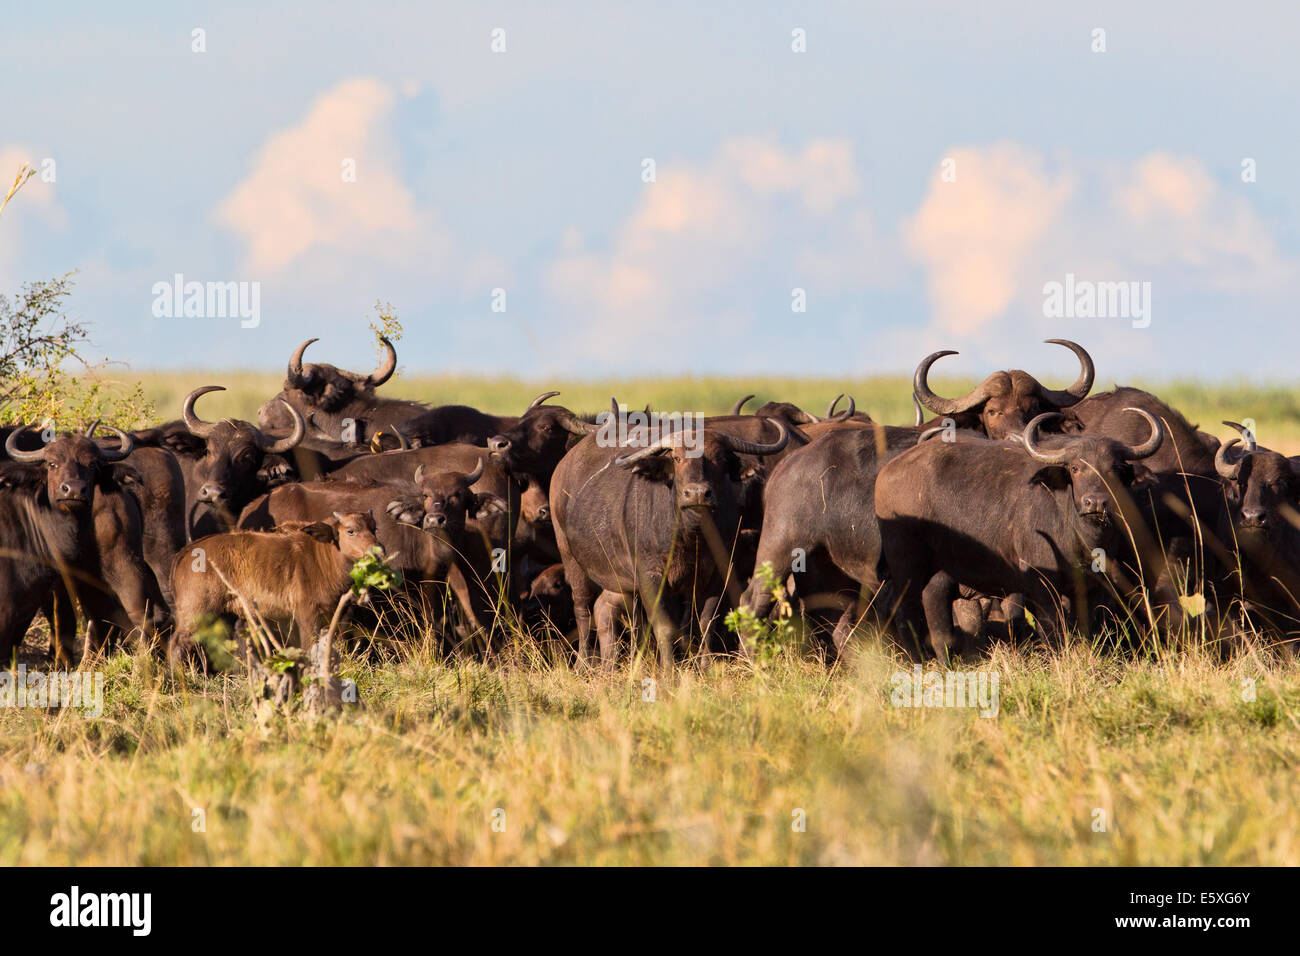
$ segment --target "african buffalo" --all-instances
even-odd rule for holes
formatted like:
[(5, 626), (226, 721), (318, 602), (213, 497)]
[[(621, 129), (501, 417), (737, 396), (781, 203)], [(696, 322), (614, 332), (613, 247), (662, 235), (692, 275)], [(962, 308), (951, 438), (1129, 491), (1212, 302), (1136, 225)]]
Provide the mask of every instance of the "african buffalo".
[[(404, 480), (376, 481), (367, 479), (286, 484), (251, 502), (240, 517), (240, 528), (253, 530), (268, 529), (287, 522), (322, 520), (334, 511), (373, 511), (378, 539), (390, 555), (390, 564), (405, 576), (408, 591), (420, 598), (427, 613), (439, 607), (444, 586), (451, 588), (471, 632), (477, 633), (493, 624), (487, 616), (497, 596), (496, 572), (505, 572), (498, 554), (510, 554), (510, 525), (505, 501), (492, 493), (470, 492), (473, 510), (447, 531), (425, 523), (428, 507), (422, 493), (425, 474), (418, 466)], [(477, 474), (469, 473), (476, 482), (485, 478), (487, 465), (480, 457)], [(412, 481), (418, 472), (422, 484)], [(431, 481), (442, 473), (429, 473)]]
[[(762, 491), (763, 512), (755, 565), (769, 564), (777, 580), (785, 582), (794, 570), (797, 589), (802, 598), (841, 610), (832, 635), (836, 649), (842, 648), (853, 628), (861, 598), (873, 599), (882, 584), (880, 533), (874, 509), (873, 491), (878, 473), (887, 461), (913, 447), (926, 431), (920, 428), (877, 425), (845, 425), (790, 453), (772, 470)], [(756, 575), (745, 592), (742, 604), (761, 618), (768, 614), (774, 598)], [(951, 436), (962, 440), (981, 439), (979, 432), (951, 431)]]
[(234, 531), (201, 538), (174, 559), (171, 574), (173, 591), (176, 596), (176, 625), (169, 656), (176, 663), (193, 653), (193, 630), (205, 620), (216, 618), (231, 624), (250, 607), (285, 640), (295, 628), (297, 645), (306, 649), (314, 642), (351, 583), (351, 564), (374, 549), (383, 550), (375, 535), (375, 520), (369, 512), (333, 513), (326, 521), (308, 524), (300, 530), (273, 532)]
[[(124, 460), (125, 468), (119, 470), (122, 485), (136, 496), (142, 516), (143, 555), (153, 572), (164, 598), (170, 607), (172, 597), (170, 590), (170, 570), (172, 559), (187, 541), (184, 476), (176, 457), (170, 450), (158, 447), (136, 446)], [(86, 432), (87, 438), (93, 438), (98, 427), (98, 421)]]
[(508, 430), (518, 423), (518, 417), (492, 415), (464, 405), (444, 405), (431, 408), (391, 427), (398, 437), (417, 448), (456, 442), (486, 447), (491, 438)]
[(469, 624), (475, 632), (483, 631), (502, 600), (512, 603), (510, 589), (501, 585), (507, 580), (505, 563), (510, 547), (509, 533), (508, 508), (506, 499), (490, 492), (475, 492), (474, 487), (483, 476), (487, 463), (480, 459), (472, 472), (426, 470), (423, 466), (417, 467), (413, 479), (415, 493), (395, 496), (385, 510), (397, 520), (419, 527), (430, 537), (437, 563), (425, 572), (427, 579), (447, 582), (456, 597)]
[(1220, 541), (1234, 545), (1239, 559), (1230, 570), (1249, 609), (1260, 613), (1276, 629), (1291, 637), (1300, 634), (1300, 461), (1260, 447), (1251, 431), (1236, 422), (1225, 421), (1242, 435), (1220, 448), (1215, 459), (1216, 472), (1223, 480), (1227, 494), (1227, 504), (1218, 529)]
[(579, 416), (563, 406), (545, 404), (546, 400), (561, 393), (551, 390), (536, 397), (513, 426), (488, 440), (488, 447), (493, 456), (502, 462), (510, 473), (536, 483), (543, 491), (549, 491), (552, 473), (568, 450), (584, 437), (600, 430), (601, 426), (594, 421), (595, 416)]
[(1120, 575), (1126, 544), (1125, 524), (1134, 513), (1129, 496), (1152, 476), (1141, 462), (1157, 453), (1166, 433), (1160, 420), (1139, 407), (1129, 410), (1146, 421), (1149, 434), (1140, 445), (1091, 436), (1050, 436), (1039, 443), (1038, 427), (1060, 413), (1042, 413), (1027, 424), (1021, 441), (925, 441), (882, 467), (873, 489), (884, 558), (898, 603), (897, 621), (903, 642), (911, 648), (927, 632), (934, 651), (945, 664), (953, 642), (952, 604), (960, 584), (989, 596), (1023, 594), (1046, 633), (1060, 633), (1057, 621), (1062, 602), (1096, 594), (1128, 587)]
[[(551, 514), (566, 577), (573, 595), (577, 623), (579, 660), (587, 660), (591, 651), (592, 605), (600, 590), (631, 597), (639, 594), (650, 612), (662, 667), (671, 668), (681, 623), (687, 610), (697, 611), (704, 636), (730, 573), (728, 555), (739, 529), (742, 456), (768, 456), (782, 451), (791, 439), (786, 425), (773, 419), (777, 440), (760, 444), (705, 425), (703, 429), (686, 428), (621, 446), (599, 441), (597, 434), (584, 438), (559, 462), (550, 485)], [(601, 660), (611, 664), (617, 655), (614, 634), (601, 632)]]
[(143, 555), (141, 511), (136, 497), (123, 488), (128, 479), (138, 481), (140, 475), (120, 463), (132, 453), (132, 437), (117, 429), (111, 429), (119, 439), (118, 448), (106, 448), (84, 435), (63, 434), (36, 449), (23, 449), (23, 430), (10, 431), (3, 446), (10, 461), (0, 466), (0, 486), (5, 504), (0, 533), (4, 536), (1, 579), (7, 579), (4, 620), (0, 630), (0, 658), (7, 657), (18, 644), (36, 609), (44, 608), (52, 626), (56, 657), (76, 658), (74, 597), (89, 624), (88, 645), (95, 650), (113, 635), (138, 629), (149, 642), (166, 620), (167, 606), (156, 580)]

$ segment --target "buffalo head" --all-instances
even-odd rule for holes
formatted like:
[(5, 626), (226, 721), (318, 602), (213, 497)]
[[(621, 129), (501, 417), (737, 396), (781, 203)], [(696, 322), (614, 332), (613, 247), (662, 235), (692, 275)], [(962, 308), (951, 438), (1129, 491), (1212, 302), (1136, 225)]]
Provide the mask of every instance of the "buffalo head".
[(493, 457), (499, 459), (510, 472), (532, 476), (544, 485), (572, 442), (576, 439), (600, 431), (601, 425), (582, 419), (565, 407), (546, 405), (546, 400), (561, 393), (556, 391), (544, 392), (535, 398), (512, 428), (489, 439), (488, 446)]
[(59, 510), (71, 513), (83, 512), (91, 503), (103, 463), (119, 462), (133, 451), (133, 438), (117, 428), (108, 428), (118, 437), (118, 446), (113, 449), (104, 448), (89, 436), (68, 434), (56, 437), (38, 450), (21, 450), (17, 444), (23, 429), (14, 429), (5, 440), (5, 451), (13, 461), (30, 463), (42, 462), (45, 466), (45, 487), (49, 502)]
[(736, 488), (741, 478), (742, 464), (738, 455), (766, 456), (785, 449), (790, 437), (788, 427), (780, 419), (768, 418), (768, 422), (777, 429), (778, 438), (772, 443), (753, 442), (705, 427), (703, 438), (684, 429), (663, 436), (646, 447), (615, 458), (614, 465), (632, 470), (642, 478), (672, 484), (679, 511), (714, 510), (721, 506), (735, 509)]
[(275, 438), (246, 422), (232, 419), (210, 422), (200, 419), (194, 411), (195, 401), (204, 394), (225, 389), (221, 386), (204, 386), (190, 392), (183, 403), (182, 418), (189, 433), (203, 441), (202, 451), (197, 454), (190, 476), (195, 502), (215, 512), (235, 512), (262, 491), (258, 481), (258, 472), (266, 455), (282, 454), (297, 446), (304, 438), (306, 427), (302, 416), (287, 402), (280, 400), (293, 431), (285, 438)]
[[(1278, 538), (1288, 530), (1300, 527), (1300, 479), (1290, 458), (1259, 447), (1253, 434), (1241, 424), (1224, 421), (1240, 433), (1241, 438), (1232, 440), (1218, 449), (1215, 460), (1216, 471), (1226, 484), (1238, 531), (1246, 536)], [(1244, 440), (1244, 449), (1235, 450)]]
[(1023, 431), (1029, 419), (1046, 412), (1052, 412), (1074, 405), (1087, 396), (1093, 384), (1095, 372), (1093, 361), (1081, 345), (1064, 339), (1051, 339), (1046, 342), (1068, 348), (1075, 353), (1081, 363), (1081, 372), (1075, 383), (1063, 390), (1046, 389), (1032, 376), (1021, 370), (1001, 371), (988, 376), (979, 386), (961, 398), (949, 399), (938, 396), (929, 388), (928, 377), (931, 366), (940, 358), (958, 353), (951, 350), (938, 351), (926, 357), (918, 367), (914, 376), (914, 398), (929, 411), (948, 416), (965, 416), (979, 420), (962, 423), (981, 429), (992, 439), (1008, 438)]
[(314, 410), (328, 415), (340, 412), (352, 402), (372, 400), (376, 388), (388, 381), (396, 370), (396, 352), (390, 341), (381, 335), (380, 340), (386, 355), (376, 370), (367, 374), (348, 371), (329, 364), (303, 362), (304, 351), (318, 339), (309, 339), (300, 344), (290, 358), (283, 391), (259, 409), (257, 422), (261, 427), (274, 430), (285, 430), (294, 426), (283, 406), (291, 406), (301, 416), (309, 418)]
[(1161, 421), (1142, 408), (1127, 408), (1145, 419), (1150, 427), (1150, 436), (1136, 447), (1114, 439), (1089, 436), (1053, 436), (1050, 447), (1039, 442), (1038, 431), (1042, 423), (1061, 414), (1050, 412), (1038, 415), (1025, 427), (1022, 437), (1024, 447), (1032, 458), (1046, 466), (1035, 473), (1034, 480), (1056, 490), (1069, 490), (1076, 515), (1094, 530), (1109, 528), (1113, 519), (1126, 513), (1124, 504), (1130, 492), (1153, 481), (1152, 473), (1144, 466), (1134, 464), (1155, 454), (1164, 440), (1165, 430)]

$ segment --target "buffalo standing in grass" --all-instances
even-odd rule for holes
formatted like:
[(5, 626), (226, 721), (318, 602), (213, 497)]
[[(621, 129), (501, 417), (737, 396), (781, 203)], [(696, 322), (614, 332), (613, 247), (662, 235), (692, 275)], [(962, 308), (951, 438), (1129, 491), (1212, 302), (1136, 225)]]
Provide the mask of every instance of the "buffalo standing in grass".
[(298, 647), (309, 648), (351, 584), (350, 571), (354, 562), (376, 548), (382, 553), (372, 514), (358, 513), (335, 513), (325, 521), (308, 524), (300, 529), (271, 532), (236, 531), (201, 538), (174, 559), (171, 577), (176, 600), (176, 629), (168, 656), (176, 663), (194, 656), (193, 630), (206, 620), (219, 619), (231, 625), (251, 607), (282, 638), (288, 639), (294, 630)]
[(1236, 580), (1234, 590), (1245, 598), (1247, 610), (1259, 616), (1269, 629), (1292, 638), (1300, 634), (1300, 462), (1259, 446), (1253, 434), (1241, 424), (1225, 421), (1242, 435), (1221, 447), (1216, 455), (1216, 472), (1224, 481), (1227, 503), (1218, 529), (1221, 541), (1235, 545), (1237, 559), (1229, 572)]
[(0, 463), (0, 599), (0, 660), (8, 660), (38, 609), (50, 620), (56, 656), (74, 660), (79, 656), (75, 636), (74, 597), (88, 622), (90, 648), (97, 649), (112, 636), (138, 628), (148, 641), (166, 621), (167, 606), (154, 574), (143, 558), (142, 517), (137, 499), (123, 487), (126, 480), (138, 480), (138, 474), (120, 464), (132, 451), (131, 436), (112, 428), (120, 440), (117, 448), (105, 448), (84, 435), (59, 435), (39, 449), (23, 449), (23, 431), (14, 429), (4, 440), (9, 462)]
[[(557, 466), (550, 485), (551, 515), (566, 576), (573, 595), (580, 661), (590, 657), (593, 602), (602, 591), (632, 599), (638, 594), (650, 612), (662, 667), (672, 667), (680, 629), (690, 609), (698, 614), (701, 631), (706, 637), (729, 573), (727, 558), (739, 528), (742, 457), (775, 455), (786, 447), (790, 437), (785, 424), (772, 420), (778, 439), (759, 444), (707, 426), (701, 431), (682, 429), (654, 439), (643, 433), (636, 444), (610, 447), (591, 436), (580, 441)], [(618, 655), (613, 631), (600, 633), (601, 659), (609, 665)]]
[(1022, 441), (925, 441), (881, 468), (873, 491), (885, 561), (898, 601), (897, 622), (905, 645), (913, 648), (928, 631), (930, 646), (944, 663), (953, 644), (952, 604), (960, 584), (987, 595), (1023, 594), (1045, 630), (1055, 634), (1061, 598), (1070, 603), (1091, 593), (1104, 603), (1108, 593), (1128, 587), (1121, 575), (1127, 538), (1123, 524), (1136, 513), (1129, 497), (1153, 476), (1141, 463), (1159, 451), (1165, 436), (1164, 424), (1143, 409), (1129, 409), (1146, 421), (1149, 436), (1136, 447), (1109, 438), (1052, 436), (1040, 443), (1037, 428), (1057, 412), (1037, 416), (1026, 427)]

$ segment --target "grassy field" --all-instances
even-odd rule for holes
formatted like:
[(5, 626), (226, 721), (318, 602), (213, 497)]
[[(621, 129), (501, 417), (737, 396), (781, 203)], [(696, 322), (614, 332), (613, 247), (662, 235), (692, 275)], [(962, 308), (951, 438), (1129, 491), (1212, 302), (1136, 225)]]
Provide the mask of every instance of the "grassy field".
[[(406, 376), (399, 374), (382, 388), (384, 394), (430, 402), (468, 404), (496, 414), (518, 414), (540, 392), (559, 388), (562, 394), (554, 400), (578, 411), (599, 411), (608, 408), (611, 395), (632, 408), (646, 405), (665, 410), (725, 413), (740, 396), (755, 393), (758, 399), (746, 407), (750, 412), (765, 400), (789, 400), (820, 416), (836, 393), (853, 394), (860, 410), (887, 424), (911, 424), (913, 415), (910, 378), (904, 376), (848, 379), (770, 378), (764, 377), (645, 379), (547, 383), (505, 378)], [(1253, 417), (1260, 442), (1288, 454), (1300, 454), (1300, 389), (1247, 383), (1127, 382), (1123, 384), (1149, 388), (1185, 414), (1193, 423), (1225, 439), (1237, 434), (1219, 422)], [(184, 396), (198, 385), (223, 384), (229, 392), (205, 395), (197, 407), (205, 418), (232, 416), (254, 421), (258, 407), (282, 388), (283, 377), (279, 374), (204, 371), (123, 373), (122, 378), (142, 381), (145, 393), (163, 418), (178, 417)], [(974, 382), (936, 378), (932, 386), (942, 395), (964, 394)], [(1098, 382), (1099, 389), (1111, 384)]]
[[(106, 673), (106, 710), (95, 720), (70, 712), (0, 707), (0, 865), (25, 864), (1267, 864), (1300, 865), (1300, 663), (1252, 650), (1225, 662), (1199, 649), (1128, 655), (1076, 643), (1063, 651), (1003, 647), (967, 666), (998, 678), (998, 713), (988, 718), (972, 707), (895, 707), (895, 674), (911, 675), (911, 664), (869, 633), (835, 669), (790, 653), (762, 666), (723, 660), (663, 678), (635, 663), (611, 675), (591, 675), (541, 663), (525, 644), (498, 666), (440, 663), (425, 640), (414, 640), (385, 663), (349, 653), (339, 673), (358, 682), (362, 706), (319, 721), (298, 712), (258, 716), (241, 678), (168, 679), (151, 657), (125, 653), (89, 665)], [(600, 410), (611, 393), (630, 404), (717, 412), (748, 391), (793, 400), (819, 412), (836, 391), (851, 390), (862, 408), (889, 422), (909, 420), (907, 381), (685, 380), (555, 385), (572, 408)], [(1300, 410), (1285, 389), (1175, 385), (1156, 388), (1203, 426), (1227, 417), (1253, 416), (1265, 441), (1300, 450)], [(249, 416), (280, 384), (275, 376), (198, 373), (140, 375), (162, 415), (175, 415), (184, 392), (199, 384), (226, 383), (232, 392), (203, 398), (201, 414)], [(520, 410), (544, 385), (412, 377), (385, 389), (435, 402), (459, 401), (506, 413)]]
[[(1244, 656), (1226, 666), (1192, 652), (1128, 661), (1081, 646), (1059, 654), (998, 649), (979, 668), (1000, 674), (999, 713), (988, 719), (973, 709), (892, 707), (893, 674), (912, 668), (868, 640), (856, 659), (831, 672), (815, 662), (782, 658), (759, 670), (724, 662), (651, 685), (636, 666), (615, 676), (579, 676), (565, 667), (440, 665), (418, 648), (382, 668), (349, 657), (341, 670), (358, 681), (364, 709), (314, 723), (301, 716), (258, 721), (239, 681), (211, 679), (169, 689), (149, 658), (118, 655), (107, 664), (108, 706), (102, 719), (11, 710), (0, 714), (0, 864), (1211, 864), (1299, 864), (1300, 668)], [(1247, 680), (1257, 681), (1253, 702), (1242, 699)]]

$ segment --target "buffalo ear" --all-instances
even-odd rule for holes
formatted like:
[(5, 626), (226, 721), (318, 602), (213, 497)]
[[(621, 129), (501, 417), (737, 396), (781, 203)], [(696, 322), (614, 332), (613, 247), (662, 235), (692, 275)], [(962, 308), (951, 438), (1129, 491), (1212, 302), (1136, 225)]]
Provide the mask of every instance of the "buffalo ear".
[(1065, 418), (1059, 421), (1058, 426), (1061, 433), (1068, 434), (1077, 434), (1082, 433), (1084, 429), (1082, 423), (1071, 417), (1067, 413)]
[(1134, 478), (1129, 487), (1130, 492), (1141, 492), (1153, 488), (1157, 482), (1157, 476), (1151, 469), (1140, 463), (1135, 462), (1133, 466)]
[(206, 440), (186, 432), (175, 430), (164, 433), (160, 445), (178, 456), (201, 457), (206, 453)]
[(503, 514), (508, 512), (509, 508), (507, 501), (498, 495), (491, 493), (480, 493), (475, 496), (475, 502), (473, 506), (475, 519), (482, 520), (494, 514)]
[(671, 481), (674, 471), (674, 466), (672, 460), (669, 456), (655, 454), (642, 459), (631, 466), (634, 474), (648, 481), (667, 482)]
[(100, 469), (99, 482), (101, 487), (110, 488), (114, 486), (124, 487), (128, 486), (142, 489), (144, 484), (143, 476), (135, 467), (120, 463), (114, 463)]
[(736, 455), (729, 455), (728, 470), (730, 479), (737, 483), (742, 483), (754, 478), (760, 474), (760, 466), (752, 460), (747, 461)]
[(1068, 469), (1060, 465), (1046, 465), (1036, 471), (1030, 480), (1031, 484), (1041, 484), (1052, 490), (1057, 491), (1070, 487), (1071, 483)]
[(45, 474), (44, 470), (27, 463), (0, 461), (0, 489), (18, 489), (23, 488), (38, 489), (44, 485)]
[(304, 526), (301, 531), (317, 540), (327, 544), (332, 544), (336, 542), (337, 538), (337, 529), (328, 523), (319, 521)]

